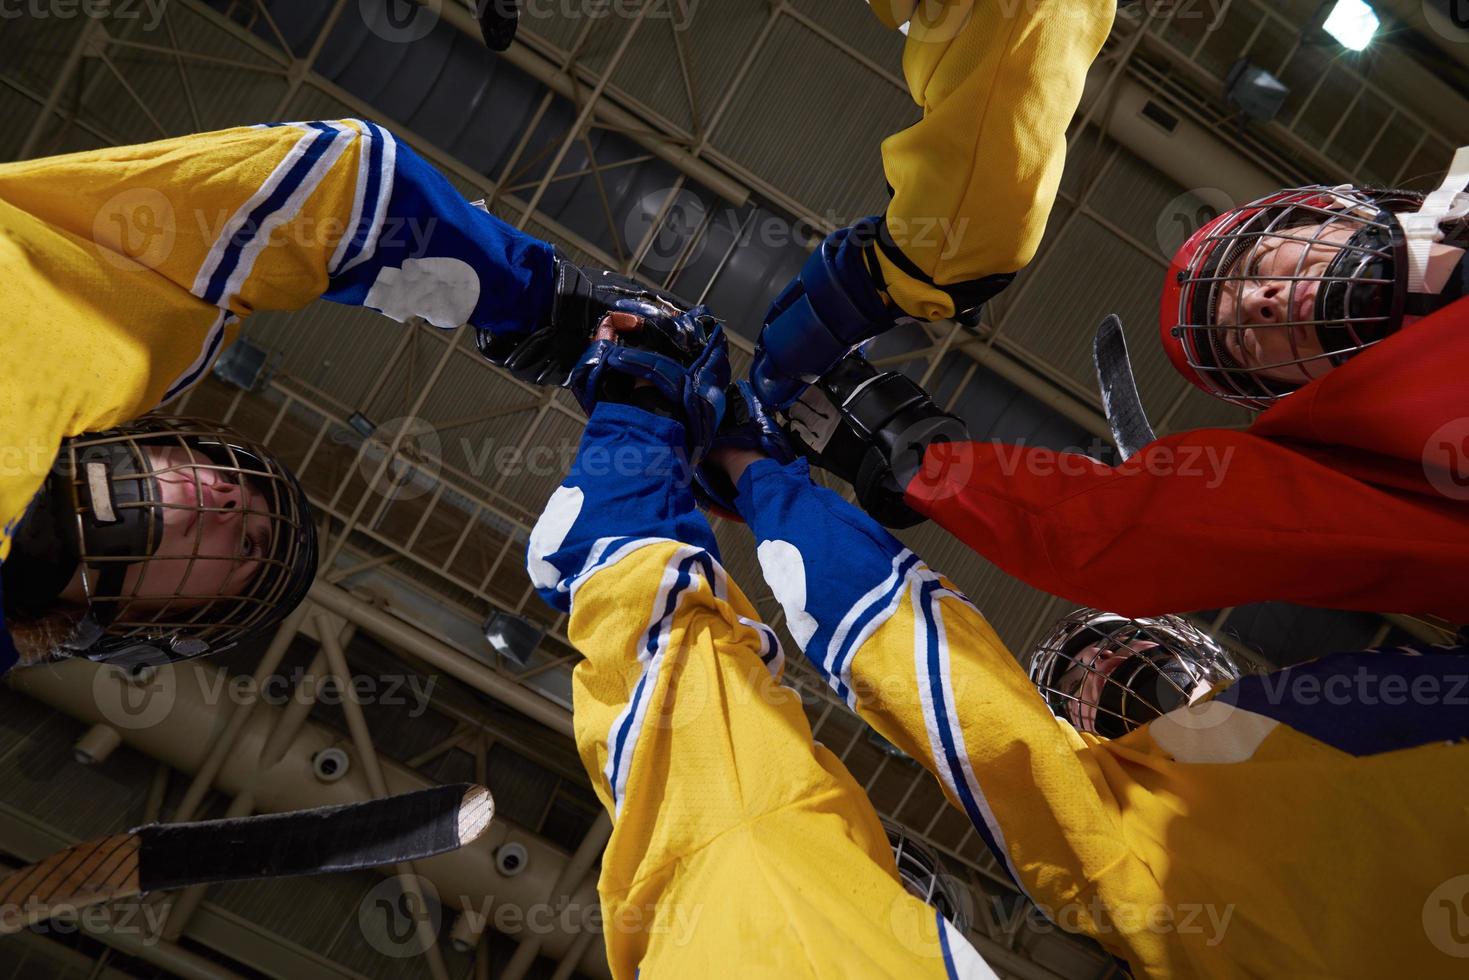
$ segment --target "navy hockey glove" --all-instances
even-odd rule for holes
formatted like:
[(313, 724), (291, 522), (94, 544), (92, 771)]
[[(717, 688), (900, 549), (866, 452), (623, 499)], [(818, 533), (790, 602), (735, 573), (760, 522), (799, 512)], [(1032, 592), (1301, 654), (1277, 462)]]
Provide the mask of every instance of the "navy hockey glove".
[(530, 334), (493, 334), (484, 329), (477, 333), (477, 347), (491, 362), (503, 367), (521, 380), (532, 384), (566, 386), (572, 369), (593, 338), (596, 328), (609, 312), (627, 312), (640, 316), (677, 317), (684, 309), (671, 295), (645, 286), (628, 277), (611, 271), (580, 267), (557, 256), (555, 263), (555, 292), (548, 321)]
[(617, 332), (615, 337), (600, 336), (589, 345), (571, 371), (568, 386), (588, 416), (602, 399), (631, 404), (680, 421), (685, 426), (690, 464), (696, 464), (707, 451), (723, 419), (730, 368), (723, 325), (703, 306), (670, 316), (649, 307), (637, 314), (624, 310), (610, 314), (605, 324)]
[[(710, 448), (725, 447), (755, 451), (782, 464), (792, 462), (796, 455), (785, 433), (766, 412), (756, 397), (750, 381), (740, 380), (726, 391), (726, 409), (723, 421)], [(728, 519), (741, 521), (735, 506), (736, 489), (723, 469), (705, 462), (695, 471), (694, 493), (699, 502), (707, 508), (715, 510)]]
[(853, 226), (835, 231), (811, 255), (796, 278), (789, 284), (768, 310), (756, 347), (751, 377), (756, 395), (770, 412), (785, 409), (799, 396), (803, 388), (827, 372), (853, 348), (891, 328), (903, 313), (887, 306), (869, 270), (867, 255), (877, 238), (880, 218), (870, 216)]

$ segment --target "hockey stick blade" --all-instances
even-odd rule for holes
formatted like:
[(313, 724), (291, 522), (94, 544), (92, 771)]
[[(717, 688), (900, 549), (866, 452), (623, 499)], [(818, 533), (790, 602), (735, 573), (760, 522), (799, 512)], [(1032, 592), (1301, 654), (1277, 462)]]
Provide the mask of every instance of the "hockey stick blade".
[(484, 42), (489, 49), (496, 52), (502, 52), (508, 49), (516, 36), (519, 20), (519, 0), (478, 0), (477, 15)]
[(493, 820), (494, 803), (487, 789), (474, 784), (441, 786), (388, 798), (302, 811), (199, 822), (149, 825), (124, 833), (75, 845), (0, 879), (0, 935), (13, 933), (64, 912), (151, 892), (226, 881), (286, 877), (365, 869), (434, 856), (467, 845), (482, 835)]
[(1120, 318), (1114, 314), (1104, 319), (1097, 332), (1094, 342), (1094, 362), (1104, 409), (1114, 441), (1124, 461), (1157, 438), (1142, 406), (1132, 369)]

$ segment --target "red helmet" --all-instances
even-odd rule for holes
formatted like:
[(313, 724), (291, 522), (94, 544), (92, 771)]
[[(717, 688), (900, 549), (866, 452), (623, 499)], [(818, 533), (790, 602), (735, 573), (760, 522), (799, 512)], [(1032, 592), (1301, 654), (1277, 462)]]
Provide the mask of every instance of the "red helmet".
[[(1367, 192), (1351, 187), (1314, 186), (1281, 191), (1218, 216), (1192, 235), (1175, 254), (1165, 281), (1160, 310), (1161, 343), (1178, 370), (1196, 386), (1231, 403), (1262, 409), (1401, 328), (1408, 291), (1406, 237), (1394, 212), (1414, 209), (1419, 201), (1414, 195)], [(1258, 263), (1277, 252), (1276, 267), (1263, 275)], [(1301, 243), (1287, 252), (1283, 243)]]

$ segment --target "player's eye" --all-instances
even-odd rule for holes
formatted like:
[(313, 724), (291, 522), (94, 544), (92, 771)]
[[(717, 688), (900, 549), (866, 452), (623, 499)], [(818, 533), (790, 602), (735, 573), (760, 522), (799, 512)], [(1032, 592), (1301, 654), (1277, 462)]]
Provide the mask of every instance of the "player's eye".
[(244, 542), (243, 549), (243, 553), (244, 557), (253, 559), (261, 556), (265, 553), (267, 541), (265, 540), (266, 536), (262, 533), (247, 536)]

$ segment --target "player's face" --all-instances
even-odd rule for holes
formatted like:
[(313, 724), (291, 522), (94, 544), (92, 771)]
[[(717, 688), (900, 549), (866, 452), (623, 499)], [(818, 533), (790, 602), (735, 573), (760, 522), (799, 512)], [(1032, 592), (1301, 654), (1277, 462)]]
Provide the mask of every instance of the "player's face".
[(1123, 644), (1101, 642), (1088, 646), (1077, 655), (1060, 679), (1060, 689), (1073, 695), (1066, 703), (1068, 719), (1074, 727), (1084, 731), (1096, 731), (1098, 708), (1110, 677), (1122, 665), (1134, 656), (1157, 648), (1159, 644), (1154, 641), (1135, 639)]
[(1248, 277), (1242, 281), (1221, 282), (1216, 323), (1226, 330), (1223, 343), (1231, 358), (1243, 368), (1256, 370), (1260, 376), (1279, 381), (1303, 383), (1327, 373), (1331, 369), (1314, 324), (1316, 295), (1321, 282), (1300, 277), (1322, 277), (1354, 232), (1348, 223), (1325, 224), (1294, 228), (1280, 236), (1264, 235), (1221, 275)]
[(267, 500), (248, 479), (212, 463), (206, 456), (182, 447), (145, 448), (159, 483), (163, 509), (163, 531), (160, 546), (151, 560), (130, 568), (123, 589), (151, 606), (170, 602), (195, 606), (213, 597), (241, 595), (246, 591), (269, 548), (272, 523)]

